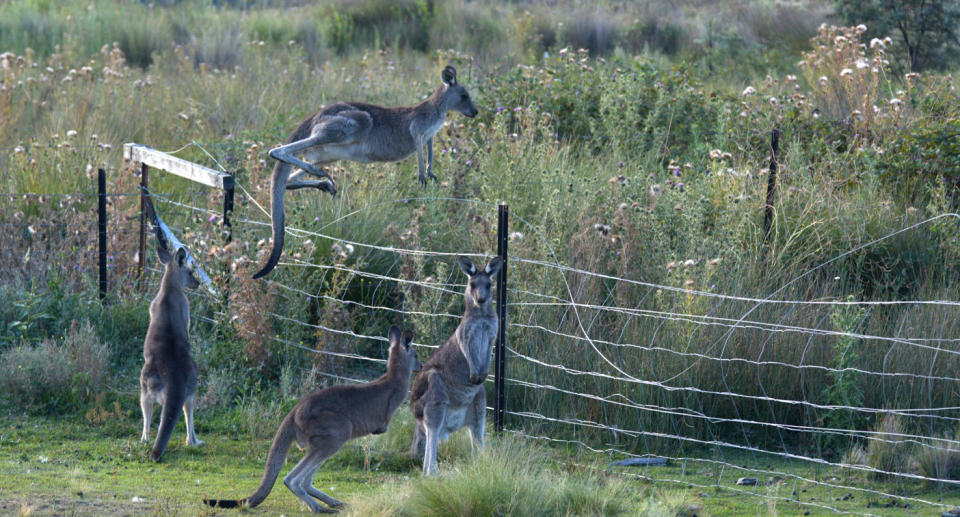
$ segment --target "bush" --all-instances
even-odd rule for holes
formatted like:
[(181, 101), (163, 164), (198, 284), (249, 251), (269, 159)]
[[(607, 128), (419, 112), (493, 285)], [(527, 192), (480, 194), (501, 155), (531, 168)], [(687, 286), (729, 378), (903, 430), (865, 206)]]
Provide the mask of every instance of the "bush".
[(109, 361), (109, 348), (98, 339), (89, 321), (79, 325), (76, 321), (62, 341), (45, 340), (36, 345), (23, 344), (0, 355), (0, 392), (8, 404), (34, 413), (48, 413), (57, 410), (78, 410), (78, 405), (87, 403), (102, 389)]

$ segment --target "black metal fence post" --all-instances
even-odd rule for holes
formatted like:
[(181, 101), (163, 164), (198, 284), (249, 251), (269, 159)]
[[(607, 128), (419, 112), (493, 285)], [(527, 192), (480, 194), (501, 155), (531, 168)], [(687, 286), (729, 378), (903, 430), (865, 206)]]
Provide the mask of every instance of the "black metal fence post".
[(107, 225), (106, 204), (106, 174), (104, 168), (98, 168), (98, 235), (99, 257), (99, 297), (101, 301), (105, 299), (107, 291), (107, 244), (106, 231)]
[[(224, 181), (224, 196), (223, 219), (223, 225), (226, 230), (225, 242), (228, 243), (232, 242), (232, 226), (230, 221), (230, 217), (234, 209), (234, 185), (233, 181)], [(229, 180), (233, 180), (232, 176)]]
[(141, 164), (141, 168), (140, 217), (138, 260), (138, 277), (139, 287), (142, 288), (144, 284), (144, 275), (146, 248), (146, 236), (147, 214), (146, 199), (148, 184), (149, 167), (145, 164)]
[(498, 331), (495, 349), (494, 395), (494, 431), (500, 433), (504, 430), (505, 400), (504, 384), (505, 374), (505, 356), (507, 319), (506, 315), (507, 291), (506, 287), (507, 277), (507, 267), (508, 219), (509, 213), (507, 205), (501, 204), (498, 208), (498, 255), (502, 260), (502, 266), (497, 278), (497, 309), (499, 321)]
[(765, 207), (764, 212), (764, 233), (762, 245), (764, 257), (765, 256), (774, 213), (774, 204), (776, 188), (779, 156), (779, 142), (780, 132), (778, 128), (774, 128), (771, 134), (771, 159), (769, 167), (769, 173)]

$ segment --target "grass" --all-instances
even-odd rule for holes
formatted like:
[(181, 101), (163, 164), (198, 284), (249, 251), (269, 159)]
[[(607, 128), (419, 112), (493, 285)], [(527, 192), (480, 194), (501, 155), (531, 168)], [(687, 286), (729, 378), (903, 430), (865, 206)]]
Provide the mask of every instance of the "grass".
[[(606, 467), (604, 457), (544, 448), (507, 435), (503, 440), (489, 435), (488, 451), (473, 458), (464, 432), (441, 449), (441, 475), (435, 479), (422, 479), (418, 463), (406, 459), (397, 445), (407, 446), (409, 416), (402, 407), (388, 434), (351, 442), (318, 471), (315, 485), (349, 504), (343, 515), (578, 515), (710, 516), (834, 514), (815, 505), (823, 504), (845, 511), (891, 516), (938, 515), (938, 510), (898, 497), (898, 506), (883, 507), (890, 499), (842, 488), (832, 488), (783, 476), (760, 476), (761, 487), (736, 487), (735, 482), (744, 472), (696, 462), (655, 467)], [(0, 510), (35, 515), (232, 515), (233, 511), (207, 509), (199, 501), (205, 497), (242, 497), (253, 490), (259, 481), (270, 437), (251, 438), (242, 433), (228, 431), (198, 415), (197, 433), (207, 443), (198, 449), (183, 446), (181, 423), (161, 464), (148, 461), (149, 446), (138, 442), (139, 416), (129, 409), (125, 414), (98, 425), (84, 419), (31, 417), (7, 413), (0, 420)], [(307, 515), (306, 507), (278, 482), (270, 496), (251, 514)], [(764, 465), (780, 472), (836, 485), (840, 471), (814, 469), (797, 462), (771, 459)], [(960, 491), (909, 483), (894, 490), (903, 496), (940, 500), (945, 506), (960, 505)], [(865, 481), (861, 488), (890, 490), (892, 485)], [(747, 456), (725, 457), (726, 461), (747, 466), (752, 460)], [(284, 473), (300, 458), (292, 448)], [(745, 497), (736, 488), (762, 497)], [(648, 477), (677, 482), (649, 482)]]
[[(604, 449), (723, 460), (772, 478), (771, 470), (928, 498), (954, 496), (897, 480), (869, 479), (855, 470), (758, 460), (730, 452), (745, 447), (836, 462), (846, 458), (909, 473), (955, 471), (953, 450), (908, 462), (913, 447), (884, 448), (877, 440), (842, 439), (814, 427), (866, 432), (883, 428), (874, 415), (819, 406), (916, 409), (955, 406), (956, 344), (945, 340), (960, 331), (951, 305), (879, 305), (851, 313), (828, 304), (761, 304), (717, 295), (798, 300), (956, 300), (960, 295), (958, 220), (947, 217), (870, 245), (883, 236), (956, 209), (960, 169), (955, 135), (960, 105), (951, 75), (896, 76), (895, 52), (858, 44), (859, 29), (826, 27), (814, 35), (824, 4), (768, 2), (675, 2), (668, 6), (587, 7), (580, 3), (400, 2), (392, 12), (379, 0), (292, 7), (216, 8), (204, 1), (164, 6), (123, 4), (132, 16), (157, 22), (126, 27), (115, 2), (61, 3), (22, 0), (0, 4), (0, 48), (15, 50), (0, 57), (0, 193), (12, 194), (0, 220), (6, 239), (0, 253), (0, 345), (0, 366), (44, 365), (75, 320), (97, 322), (91, 331), (110, 349), (104, 386), (59, 370), (56, 382), (33, 375), (16, 377), (21, 388), (48, 388), (42, 405), (6, 400), (3, 409), (83, 419), (65, 430), (97, 443), (94, 427), (117, 419), (136, 428), (134, 384), (149, 300), (158, 279), (149, 247), (144, 289), (137, 277), (137, 171), (122, 165), (121, 144), (135, 140), (235, 174), (239, 185), (231, 245), (226, 245), (218, 215), (188, 210), (177, 203), (219, 211), (222, 195), (158, 173), (149, 178), (162, 216), (202, 262), (230, 303), (199, 292), (192, 296), (194, 353), (201, 367), (201, 397), (211, 434), (240, 441), (224, 458), (247, 446), (252, 480), (275, 422), (303, 391), (327, 381), (310, 371), (364, 379), (378, 374), (377, 365), (343, 356), (383, 359), (381, 337), (400, 307), (421, 344), (438, 345), (452, 333), (462, 306), (459, 273), (448, 257), (392, 253), (390, 247), (449, 253), (494, 251), (494, 204), (508, 203), (512, 214), (510, 252), (524, 259), (575, 266), (598, 276), (514, 261), (510, 271), (510, 377), (519, 381), (508, 388), (509, 427)], [(270, 283), (248, 280), (268, 241), (259, 205), (268, 205), (269, 149), (318, 106), (345, 99), (392, 105), (414, 105), (436, 88), (443, 64), (457, 66), (481, 113), (472, 121), (454, 114), (436, 137), (435, 167), (441, 183), (422, 188), (415, 182), (416, 164), (336, 164), (331, 170), (342, 191), (336, 200), (300, 190), (287, 195), (287, 225), (319, 233), (289, 236), (284, 260)], [(751, 472), (694, 459), (656, 472), (716, 514), (794, 512), (796, 507), (710, 488)], [(402, 459), (403, 438), (388, 444), (351, 448), (331, 464), (354, 472), (384, 465), (392, 482), (425, 501), (447, 498), (440, 487), (400, 483), (417, 469)], [(96, 299), (94, 170), (108, 169), (109, 292), (106, 304)], [(780, 177), (770, 238), (763, 232), (770, 129), (781, 128)], [(957, 434), (953, 421), (907, 415), (897, 429), (924, 441)], [(558, 502), (556, 470), (523, 461), (514, 466), (540, 490), (527, 496)], [(851, 509), (867, 505), (863, 498), (812, 486), (804, 487), (820, 502)], [(670, 513), (670, 497), (645, 491), (631, 510)], [(794, 488), (786, 478), (751, 490), (792, 500)], [(349, 251), (319, 234), (382, 247)], [(51, 422), (30, 419), (38, 437), (60, 434)], [(592, 490), (588, 481), (569, 489), (569, 502)], [(890, 341), (891, 337), (924, 337), (926, 346)], [(716, 10), (730, 10), (720, 22), (709, 22)], [(171, 493), (162, 504), (188, 504)], [(543, 304), (571, 298), (582, 305)], [(414, 512), (403, 505), (382, 511)]]

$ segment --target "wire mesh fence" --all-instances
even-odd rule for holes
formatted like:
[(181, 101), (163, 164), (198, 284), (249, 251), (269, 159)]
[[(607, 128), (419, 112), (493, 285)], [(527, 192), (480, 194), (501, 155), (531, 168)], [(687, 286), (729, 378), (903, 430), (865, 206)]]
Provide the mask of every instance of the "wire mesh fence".
[[(827, 500), (804, 500), (797, 487), (810, 485), (869, 498), (895, 498), (916, 505), (939, 507), (940, 501), (914, 496), (913, 483), (935, 483), (947, 489), (960, 485), (950, 464), (959, 457), (960, 302), (949, 299), (853, 299), (826, 270), (840, 255), (783, 282), (768, 294), (649, 282), (568, 262), (568, 256), (541, 228), (518, 215), (509, 258), (505, 427), (508, 433), (609, 458), (664, 458), (668, 465), (618, 469), (622, 475), (692, 487), (713, 488), (843, 513)], [(203, 192), (154, 193), (158, 211), (219, 284), (229, 280), (228, 294), (221, 297), (201, 290), (195, 293), (197, 324), (235, 327), (238, 334), (303, 360), (303, 366), (334, 382), (360, 382), (380, 375), (386, 355), (385, 327), (397, 321), (413, 329), (424, 357), (444, 342), (455, 329), (462, 312), (464, 281), (453, 263), (458, 254), (486, 261), (493, 241), (486, 221), (493, 217), (494, 205), (475, 200), (442, 197), (392, 198), (388, 192), (360, 203), (314, 201), (305, 208), (321, 209), (313, 225), (289, 224), (286, 248), (277, 272), (259, 284), (247, 278), (269, 224), (268, 211), (240, 182), (233, 224), (236, 251), (224, 251), (219, 207)], [(471, 228), (423, 228), (429, 209), (473, 222)], [(672, 266), (709, 277), (738, 275), (720, 263), (702, 262)], [(847, 255), (957, 213), (915, 223), (843, 254)], [(916, 458), (913, 463), (873, 461), (884, 454)], [(159, 269), (147, 266), (147, 293), (159, 278)], [(131, 224), (112, 226), (110, 232), (132, 232)], [(741, 484), (743, 476), (758, 478), (755, 485)], [(729, 279), (721, 284), (731, 290), (741, 284)]]

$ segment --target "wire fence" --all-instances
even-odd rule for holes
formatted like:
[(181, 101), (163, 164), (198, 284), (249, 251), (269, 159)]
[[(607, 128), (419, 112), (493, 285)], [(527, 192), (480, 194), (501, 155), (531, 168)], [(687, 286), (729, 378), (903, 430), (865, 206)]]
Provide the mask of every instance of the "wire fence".
[[(905, 300), (848, 299), (819, 272), (842, 257), (957, 214), (947, 214), (910, 225), (829, 260), (784, 282), (769, 294), (719, 292), (644, 281), (567, 264), (538, 226), (516, 217), (525, 236), (514, 241), (509, 259), (506, 384), (506, 430), (522, 438), (571, 448), (611, 461), (626, 458), (663, 458), (667, 465), (615, 468), (622, 475), (662, 483), (725, 491), (840, 513), (871, 515), (868, 506), (857, 512), (802, 495), (805, 488), (817, 486), (838, 497), (854, 492), (867, 501), (892, 498), (910, 505), (938, 508), (944, 503), (917, 495), (917, 483), (935, 483), (945, 491), (960, 487), (948, 463), (960, 457), (960, 405), (956, 396), (960, 385), (960, 302), (949, 299)], [(242, 298), (225, 299), (199, 289), (193, 296), (200, 308), (193, 317), (203, 326), (236, 325), (239, 333), (306, 361), (309, 370), (334, 382), (360, 382), (380, 375), (386, 356), (385, 326), (396, 321), (414, 329), (424, 356), (443, 343), (455, 328), (462, 313), (463, 280), (453, 263), (456, 254), (486, 261), (487, 237), (455, 230), (431, 240), (427, 229), (385, 237), (397, 206), (409, 206), (407, 227), (417, 227), (417, 205), (432, 204), (440, 211), (491, 215), (494, 206), (477, 200), (434, 197), (378, 199), (362, 206), (326, 202), (314, 228), (287, 226), (287, 244), (276, 272), (261, 285), (236, 277), (238, 259), (217, 257), (216, 225), (222, 214), (203, 194), (169, 195), (158, 191), (154, 198), (168, 225), (216, 276), (229, 279), (232, 293), (251, 290), (267, 308), (239, 315)], [(232, 229), (238, 240), (262, 238), (270, 220), (263, 204), (240, 183)], [(883, 452), (915, 459), (911, 462), (870, 461)], [(258, 335), (250, 319), (265, 318), (273, 335)], [(160, 271), (147, 266), (148, 284), (156, 283)], [(742, 485), (744, 476), (757, 478), (754, 485)], [(436, 249), (438, 241), (456, 247)]]

